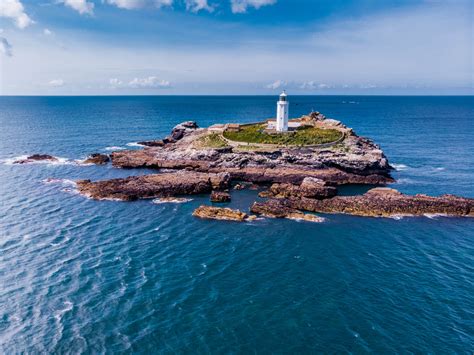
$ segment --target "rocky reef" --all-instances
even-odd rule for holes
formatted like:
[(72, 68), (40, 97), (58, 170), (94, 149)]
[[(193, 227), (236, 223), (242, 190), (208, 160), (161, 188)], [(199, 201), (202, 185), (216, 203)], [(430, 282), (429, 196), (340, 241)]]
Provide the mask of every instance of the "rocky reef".
[(304, 197), (300, 198), (293, 197), (282, 199), (270, 199), (264, 202), (256, 203), (252, 206), (251, 211), (255, 213), (281, 215), (286, 213), (292, 209), (323, 213), (341, 213), (361, 216), (382, 217), (405, 216), (435, 215), (458, 216), (467, 216), (474, 217), (474, 199), (464, 198), (452, 195), (443, 195), (438, 197), (434, 197), (425, 195), (405, 195), (394, 189), (388, 188), (373, 188), (363, 195), (353, 196), (338, 196), (326, 199), (317, 199)]
[(214, 189), (225, 189), (229, 187), (230, 179), (229, 175), (224, 173), (218, 174), (211, 174), (203, 173), (182, 171), (184, 172), (177, 172), (136, 176), (93, 182), (89, 180), (81, 180), (77, 182), (78, 191), (85, 196), (95, 199), (102, 200), (106, 199), (111, 200), (121, 200), (128, 201), (148, 198), (169, 197), (173, 197), (181, 195), (188, 195), (209, 193)]

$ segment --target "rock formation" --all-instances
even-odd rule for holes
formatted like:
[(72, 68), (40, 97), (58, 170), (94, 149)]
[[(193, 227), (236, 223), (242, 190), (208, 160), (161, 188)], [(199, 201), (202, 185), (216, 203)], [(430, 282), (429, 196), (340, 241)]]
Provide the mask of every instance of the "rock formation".
[(255, 216), (251, 216), (241, 211), (228, 208), (224, 208), (208, 206), (203, 206), (198, 207), (193, 213), (193, 216), (206, 219), (212, 219), (234, 221), (238, 221), (240, 222), (245, 221), (249, 221), (255, 219)]
[(318, 127), (342, 130), (345, 136), (344, 140), (332, 146), (325, 145), (320, 147), (276, 147), (264, 149), (249, 149), (245, 144), (218, 148), (205, 147), (200, 143), (202, 138), (214, 133), (206, 129), (200, 128), (193, 122), (186, 122), (176, 126), (170, 135), (163, 140), (163, 146), (154, 146), (139, 150), (130, 150), (114, 152), (111, 156), (114, 167), (127, 168), (184, 169), (210, 173), (228, 172), (233, 180), (248, 181), (256, 183), (287, 183), (300, 184), (305, 177), (315, 177), (334, 184), (384, 184), (394, 181), (390, 176), (391, 168), (385, 156), (378, 146), (368, 139), (355, 135), (352, 130), (338, 121), (326, 119), (319, 119), (313, 122)]
[(214, 191), (211, 193), (210, 200), (212, 202), (221, 203), (225, 202), (229, 202), (231, 201), (231, 197), (229, 193), (228, 192), (220, 191)]
[(452, 195), (444, 195), (437, 197), (433, 197), (425, 195), (405, 195), (396, 190), (388, 188), (374, 188), (363, 195), (353, 196), (339, 196), (327, 199), (320, 200), (309, 198), (270, 199), (253, 207), (252, 212), (264, 211), (268, 214), (278, 214), (290, 208), (307, 211), (323, 213), (342, 213), (361, 216), (386, 217), (397, 216), (440, 215), (455, 216), (467, 216), (474, 217), (474, 199), (464, 198)]
[(146, 175), (92, 182), (89, 180), (82, 180), (77, 182), (77, 187), (79, 192), (84, 195), (94, 199), (103, 199), (122, 200), (127, 201), (146, 198), (171, 197), (182, 195), (187, 195), (209, 193), (214, 189), (224, 189), (229, 187), (230, 179), (229, 175), (224, 173), (220, 174), (212, 174), (193, 172), (184, 172), (167, 173)]
[(34, 154), (29, 156), (25, 159), (21, 159), (13, 162), (15, 163), (13, 164), (24, 164), (36, 162), (41, 161), (57, 161), (59, 160), (55, 157), (47, 154)]
[(259, 194), (260, 197), (288, 198), (293, 197), (304, 197), (322, 199), (333, 197), (337, 194), (337, 189), (334, 187), (329, 185), (323, 180), (311, 177), (305, 177), (300, 185), (285, 183), (277, 183), (272, 185), (268, 190), (264, 191)]
[(251, 212), (260, 215), (267, 217), (274, 218), (285, 218), (299, 220), (304, 220), (314, 222), (321, 222), (325, 220), (321, 217), (310, 214), (306, 214), (292, 207), (288, 200), (270, 199), (262, 203), (258, 202), (254, 203), (251, 208)]
[(91, 164), (102, 165), (108, 163), (110, 160), (109, 156), (105, 154), (97, 153), (96, 153), (89, 155), (83, 162), (83, 164)]

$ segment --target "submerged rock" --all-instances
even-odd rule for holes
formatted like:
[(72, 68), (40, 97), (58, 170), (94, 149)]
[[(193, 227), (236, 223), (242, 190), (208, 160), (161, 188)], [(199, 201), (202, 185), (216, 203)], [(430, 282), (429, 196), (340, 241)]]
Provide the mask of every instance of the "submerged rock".
[(59, 160), (55, 157), (47, 154), (33, 154), (24, 159), (17, 160), (12, 163), (17, 164), (25, 164), (40, 161), (57, 161)]
[[(324, 213), (342, 213), (361, 216), (383, 217), (400, 216), (437, 215), (458, 216), (467, 216), (474, 217), (474, 199), (460, 197), (452, 195), (443, 195), (438, 197), (434, 197), (425, 195), (405, 195), (394, 189), (386, 188), (374, 188), (363, 195), (355, 196), (340, 196), (322, 200), (318, 200), (309, 198), (292, 198), (285, 200), (286, 206), (300, 210)], [(274, 205), (271, 201), (264, 202), (266, 208), (272, 210)]]
[(213, 219), (222, 220), (237, 221), (241, 222), (255, 219), (255, 216), (250, 216), (244, 212), (238, 210), (227, 208), (216, 207), (210, 206), (206, 206), (202, 205), (193, 212), (193, 216), (206, 219)]
[(214, 191), (211, 193), (210, 200), (212, 202), (221, 203), (225, 202), (229, 202), (231, 201), (231, 197), (229, 193), (228, 192), (220, 191)]
[(82, 180), (77, 182), (77, 187), (79, 192), (84, 195), (94, 199), (107, 199), (128, 201), (146, 198), (168, 197), (172, 197), (180, 195), (187, 195), (209, 193), (214, 189), (223, 189), (228, 188), (230, 181), (228, 174), (212, 174), (193, 172), (172, 172), (170, 173), (155, 174), (140, 176), (136, 176), (93, 182), (89, 180)]
[(305, 197), (321, 199), (333, 197), (337, 194), (337, 189), (334, 187), (329, 185), (323, 180), (311, 177), (305, 177), (300, 185), (285, 183), (281, 183), (273, 184), (268, 190), (264, 191), (259, 194), (260, 197), (289, 198), (292, 197)]
[(96, 153), (90, 155), (88, 155), (90, 156), (83, 161), (83, 164), (91, 164), (102, 165), (107, 163), (110, 161), (110, 157), (106, 154)]

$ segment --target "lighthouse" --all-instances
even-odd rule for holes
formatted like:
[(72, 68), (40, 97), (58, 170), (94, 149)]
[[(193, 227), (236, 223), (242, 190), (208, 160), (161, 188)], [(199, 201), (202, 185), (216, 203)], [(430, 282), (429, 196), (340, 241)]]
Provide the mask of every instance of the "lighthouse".
[(284, 132), (288, 131), (288, 119), (289, 103), (287, 100), (287, 95), (285, 91), (284, 91), (280, 94), (278, 103), (277, 104), (276, 128), (277, 133), (278, 132)]

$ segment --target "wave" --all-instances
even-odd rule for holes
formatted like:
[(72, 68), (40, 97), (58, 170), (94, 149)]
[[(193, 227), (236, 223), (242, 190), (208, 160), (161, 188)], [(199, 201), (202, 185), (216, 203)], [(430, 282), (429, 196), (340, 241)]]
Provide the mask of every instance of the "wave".
[(19, 156), (3, 159), (2, 158), (1, 162), (6, 165), (19, 165), (34, 164), (57, 165), (73, 165), (77, 164), (77, 161), (68, 158), (52, 156), (56, 159), (54, 160), (33, 160), (19, 164), (18, 161), (27, 160), (30, 155), (21, 155)]
[(174, 203), (184, 203), (192, 201), (192, 199), (188, 198), (176, 198), (172, 197), (174, 198), (157, 198), (152, 200), (153, 203), (155, 204)]
[(104, 150), (109, 151), (114, 151), (123, 150), (127, 149), (125, 147), (115, 146), (111, 146), (109, 147), (105, 147)]
[(403, 171), (408, 169), (409, 168), (408, 166), (404, 164), (399, 164), (393, 163), (391, 164), (393, 168), (397, 171)]
[(137, 142), (132, 142), (125, 144), (130, 147), (144, 147), (144, 145), (140, 144)]

